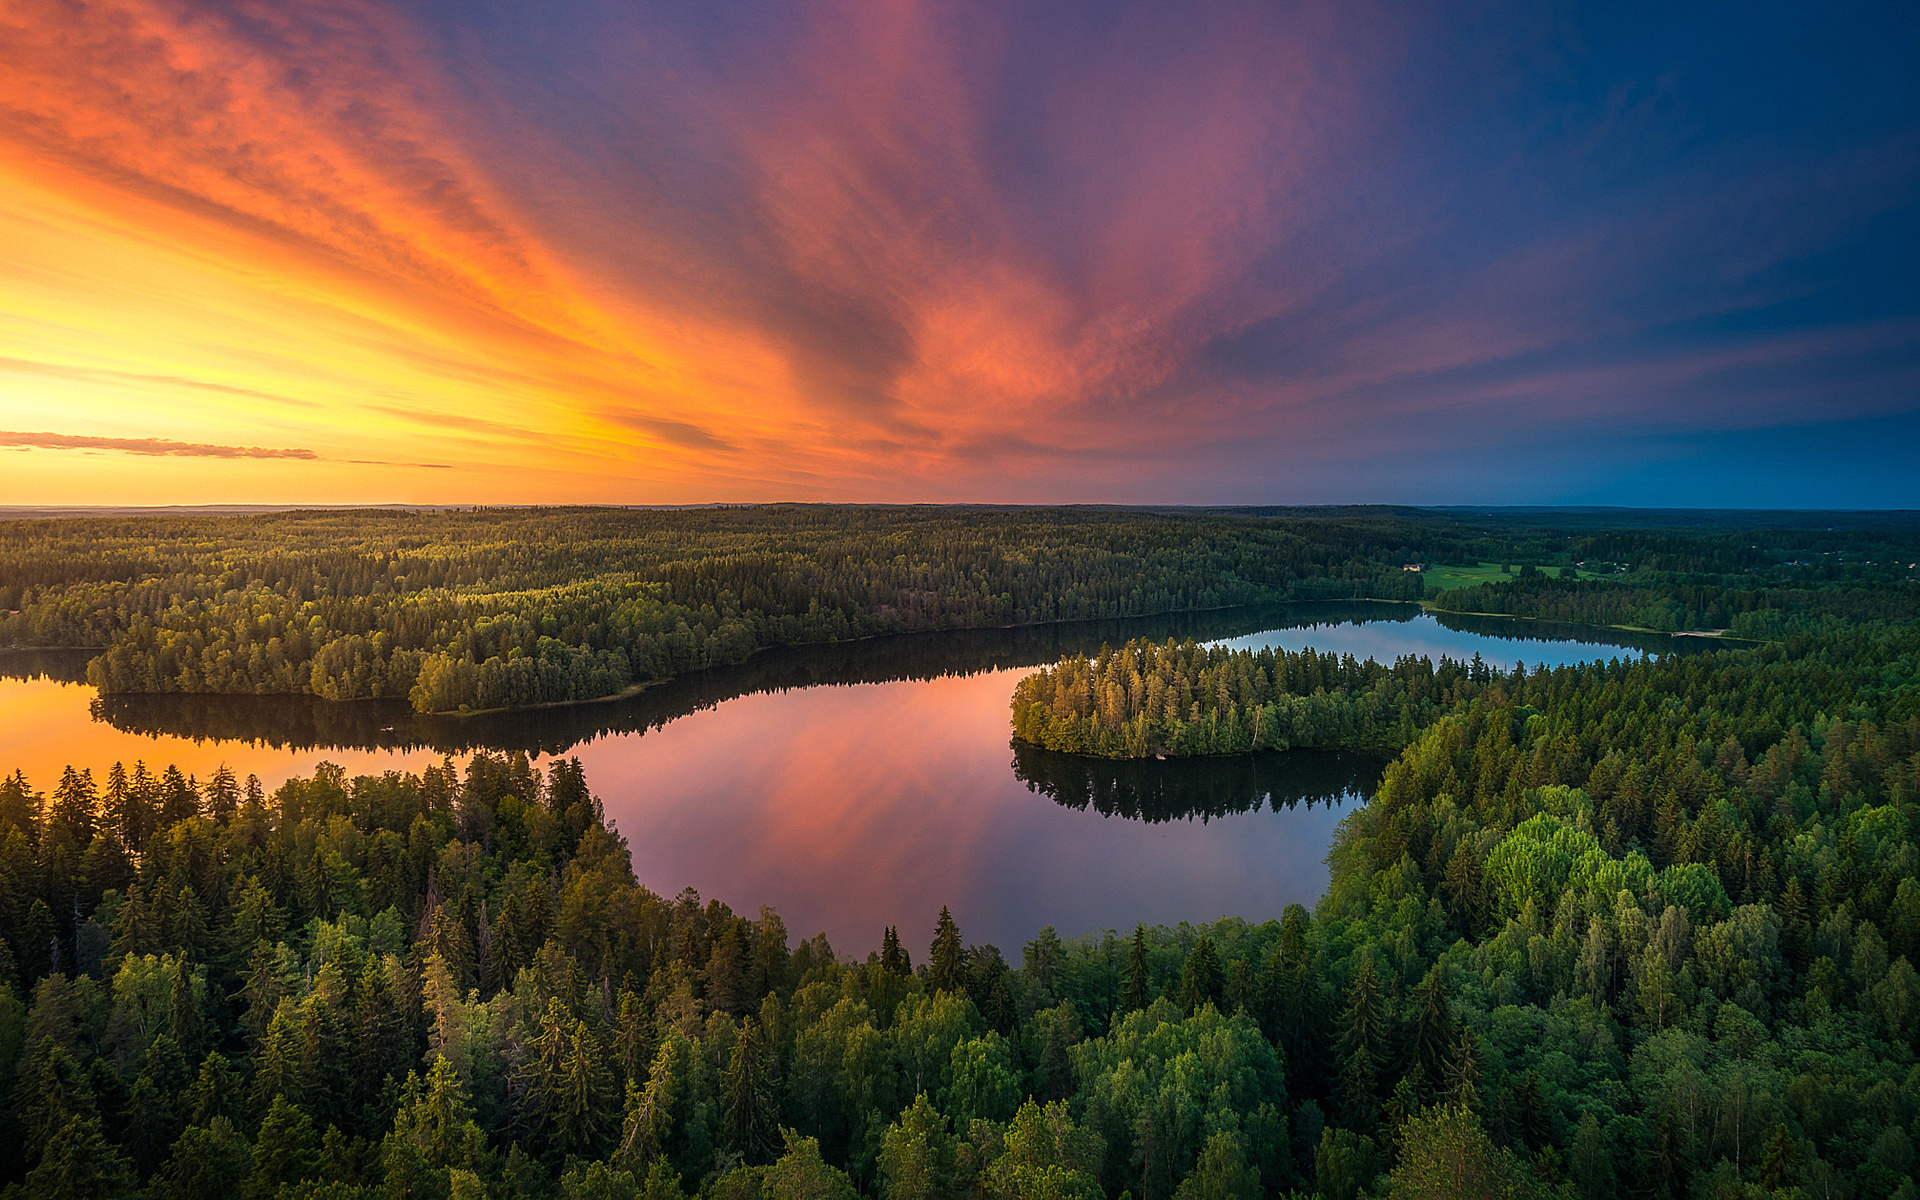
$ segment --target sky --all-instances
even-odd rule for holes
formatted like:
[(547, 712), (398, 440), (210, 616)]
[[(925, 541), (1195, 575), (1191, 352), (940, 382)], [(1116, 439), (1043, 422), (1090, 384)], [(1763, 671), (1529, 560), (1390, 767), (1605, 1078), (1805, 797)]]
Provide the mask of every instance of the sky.
[(1920, 507), (1920, 10), (1908, 3), (1466, 4), (828, 0), (662, 4), (631, 0), (0, 0), (0, 504), (713, 502), (765, 500), (1228, 503), (1622, 504), (1727, 507)]

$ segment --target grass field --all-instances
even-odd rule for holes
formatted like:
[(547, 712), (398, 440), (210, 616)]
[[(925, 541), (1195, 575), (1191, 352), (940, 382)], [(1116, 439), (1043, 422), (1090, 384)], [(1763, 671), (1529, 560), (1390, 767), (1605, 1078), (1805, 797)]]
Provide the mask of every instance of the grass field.
[[(1512, 574), (1502, 574), (1498, 563), (1484, 562), (1472, 567), (1452, 565), (1430, 566), (1424, 574), (1425, 595), (1431, 596), (1442, 591), (1517, 578), (1520, 564), (1512, 564)], [(1544, 573), (1558, 574), (1558, 568), (1543, 568)]]

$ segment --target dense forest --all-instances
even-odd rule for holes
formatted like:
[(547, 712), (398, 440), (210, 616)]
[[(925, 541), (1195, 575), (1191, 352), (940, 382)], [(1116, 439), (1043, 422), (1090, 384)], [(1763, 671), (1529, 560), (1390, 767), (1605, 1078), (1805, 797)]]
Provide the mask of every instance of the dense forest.
[[(1202, 753), (1256, 739), (1307, 699), (1327, 721), (1286, 726), (1287, 744), (1398, 751), (1334, 840), (1325, 896), (1271, 919), (1063, 936), (1044, 928), (1018, 949), (969, 944), (944, 910), (916, 936), (887, 927), (864, 959), (660, 880), (639, 880), (576, 762), (483, 753), (413, 773), (354, 778), (331, 766), (268, 791), (257, 780), (102, 764), (0, 788), (0, 1197), (563, 1197), (567, 1200), (1254, 1200), (1267, 1197), (1920, 1198), (1920, 625), (1884, 548), (1902, 535), (1875, 528), (1841, 533), (1581, 529), (1561, 539), (1563, 558), (1607, 539), (1642, 556), (1620, 584), (1567, 586), (1539, 574), (1447, 595), (1463, 611), (1572, 616), (1570, 596), (1634, 612), (1657, 602), (1766, 623), (1759, 643), (1712, 653), (1527, 671), (1219, 651), (1149, 641), (1063, 661), (1025, 700), (1032, 730), (1077, 743), (1078, 756), (1016, 743), (1022, 778), (1061, 802), (1163, 820), (1163, 762), (1111, 764), (1088, 753)], [(165, 629), (218, 641), (242, 612), (310, 611), (306, 652), (333, 644), (343, 612), (400, 621), (444, 603), (465, 636), (461, 604), (524, 603), (527, 621), (572, 584), (509, 593), (449, 565), (416, 591), (406, 570), (341, 585), (258, 578), (301, 515), (261, 518), (257, 542), (156, 540), (139, 520), (121, 530), (20, 522), (5, 552), (37, 564), (7, 636), (79, 628), (116, 647)], [(635, 540), (632, 587), (660, 604), (731, 569), (705, 551), (761, 520), (790, 573), (824, 571), (821, 547), (867, 517), (794, 508), (718, 515), (681, 560)], [(999, 621), (986, 590), (1044, 562), (1115, 560), (1112, 592), (1092, 568), (1069, 595), (1124, 605), (1125, 524), (1161, 516), (1091, 513), (1080, 531), (1017, 551), (1011, 530), (1030, 513), (987, 511), (979, 528), (934, 510), (929, 526), (1002, 556), (967, 613)], [(439, 541), (377, 553), (493, 565), (524, 589), (575, 549), (504, 539), (497, 514), (446, 514)], [(1291, 588), (1295, 567), (1387, 563), (1416, 539), (1326, 548), (1261, 515), (1240, 516), (1248, 544), (1299, 536), (1309, 548), (1264, 578)], [(837, 601), (805, 613), (880, 614), (850, 583), (918, 569), (846, 554)], [(418, 529), (419, 516), (350, 514), (328, 535), (349, 566), (381, 529)], [(1225, 758), (1209, 802), (1225, 813), (1283, 788)], [(1507, 533), (1380, 517), (1472, 555)], [(680, 531), (684, 513), (605, 516), (626, 537), (637, 520)], [(470, 664), (507, 660), (507, 641), (461, 644)], [(523, 517), (590, 528), (598, 513)], [(725, 611), (771, 613), (760, 591)]]
[(1472, 663), (1406, 657), (1391, 666), (1327, 653), (1266, 648), (1257, 651), (1132, 639), (1119, 649), (1069, 657), (1018, 682), (1011, 702), (1013, 734), (1019, 740), (1055, 751), (1112, 758), (1134, 758), (1233, 754), (1298, 747), (1400, 749), (1447, 708), (1500, 675), (1477, 659)]
[[(1409, 510), (1177, 510), (783, 506), (677, 510), (613, 509), (286, 512), (231, 516), (125, 516), (0, 521), (0, 646), (78, 646), (99, 649), (89, 677), (105, 693), (305, 694), (328, 700), (399, 698), (423, 712), (475, 711), (600, 698), (714, 665), (740, 663), (760, 649), (896, 633), (1132, 617), (1293, 600), (1422, 598), (1421, 578), (1407, 564), (1500, 560), (1548, 567), (1592, 563), (1663, 587), (1694, 578), (1720, 587), (1824, 589), (1908, 583), (1920, 544), (1912, 527), (1861, 517), (1833, 528), (1788, 521), (1761, 536), (1720, 525), (1673, 529), (1664, 517), (1635, 528), (1599, 527), (1580, 514), (1474, 516)], [(1630, 616), (1653, 628), (1689, 628), (1735, 610), (1706, 604), (1666, 618), (1651, 612), (1667, 592), (1614, 611), (1578, 609), (1577, 620)]]
[[(1863, 623), (1797, 645), (1462, 679), (1340, 832), (1323, 901), (1277, 919), (1064, 939), (1044, 929), (1017, 956), (966, 942), (944, 913), (918, 962), (892, 929), (865, 962), (841, 957), (819, 937), (794, 942), (778, 917), (642, 887), (576, 766), (477, 754), (465, 766), (348, 780), (332, 768), (267, 793), (252, 781), (124, 771), (70, 772), (45, 796), (16, 775), (0, 790), (1, 1090), (21, 1195), (748, 1197), (1209, 1197), (1397, 1195), (1912, 1196), (1920, 1126), (1920, 849), (1920, 629)], [(1388, 671), (1313, 658), (1293, 670)], [(1181, 646), (1135, 648), (1194, 664)]]
[(1420, 581), (1399, 569), (1413, 526), (1381, 520), (1301, 522), (1247, 517), (1095, 510), (883, 509), (789, 507), (706, 510), (518, 510), (468, 513), (336, 512), (217, 518), (98, 518), (0, 523), (0, 612), (0, 644), (100, 646), (89, 677), (104, 692), (308, 693), (331, 700), (398, 696), (427, 713), (594, 699), (695, 669), (742, 661), (761, 648), (894, 633), (1139, 616), (1296, 599), (1419, 598)]
[(1629, 585), (1601, 580), (1562, 579), (1539, 576), (1441, 592), (1431, 602), (1441, 611), (1491, 613), (1579, 623), (1628, 626), (1663, 631), (1714, 631), (1750, 639), (1767, 639), (1854, 621), (1920, 621), (1920, 586), (1750, 587), (1686, 578), (1648, 579)]

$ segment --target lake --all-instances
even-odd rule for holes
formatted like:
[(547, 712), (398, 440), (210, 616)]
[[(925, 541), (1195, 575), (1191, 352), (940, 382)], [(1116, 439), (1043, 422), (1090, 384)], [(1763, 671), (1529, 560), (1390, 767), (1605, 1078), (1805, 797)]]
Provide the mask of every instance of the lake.
[(1341, 815), (1372, 793), (1384, 762), (1369, 755), (1301, 751), (1226, 759), (1114, 764), (1011, 745), (1007, 708), (1016, 681), (1057, 657), (1144, 635), (1328, 651), (1388, 661), (1405, 654), (1547, 665), (1703, 649), (1703, 641), (1529, 622), (1430, 615), (1411, 605), (1348, 603), (1187, 615), (1152, 620), (921, 635), (767, 652), (745, 665), (689, 675), (623, 701), (466, 718), (423, 718), (394, 703), (335, 705), (294, 697), (119, 697), (102, 700), (83, 682), (85, 655), (23, 651), (0, 656), (0, 771), (24, 770), (33, 786), (50, 790), (64, 765), (91, 766), (99, 779), (113, 761), (175, 764), (204, 780), (221, 762), (272, 787), (329, 760), (355, 774), (414, 769), (481, 748), (580, 758), (610, 820), (628, 840), (640, 881), (666, 895), (688, 885), (745, 913), (773, 904), (796, 938), (824, 930), (841, 953), (876, 949), (883, 925), (897, 924), (918, 962), (940, 907), (949, 904), (968, 942), (997, 944), (1012, 957), (1045, 924), (1069, 935), (1237, 915), (1256, 922), (1317, 899), (1327, 882), (1326, 851)]

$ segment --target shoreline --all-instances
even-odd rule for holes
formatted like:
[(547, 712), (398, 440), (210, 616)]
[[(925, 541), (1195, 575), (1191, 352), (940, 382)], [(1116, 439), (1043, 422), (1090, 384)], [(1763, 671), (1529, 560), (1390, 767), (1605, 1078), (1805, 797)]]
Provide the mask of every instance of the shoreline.
[[(915, 639), (928, 636), (1064, 627), (1110, 621), (1149, 620), (1250, 609), (1354, 603), (1408, 605), (1435, 616), (1450, 615), (1524, 622), (1546, 622), (1671, 637), (1691, 637), (1759, 645), (1755, 641), (1707, 631), (1674, 632), (1621, 625), (1603, 625), (1500, 613), (1467, 612), (1438, 608), (1431, 599), (1409, 600), (1360, 596), (1343, 598), (1278, 601), (1184, 609), (1125, 617), (1100, 617), (989, 626), (965, 626), (948, 629), (877, 633), (831, 641), (794, 643), (760, 647), (740, 663), (723, 663), (671, 676), (632, 684), (616, 693), (594, 697), (460, 711), (420, 711), (407, 707), (415, 718), (456, 721), (512, 713), (570, 708), (631, 700), (650, 689), (726, 667), (742, 665), (769, 653), (876, 642), (888, 639)], [(347, 700), (327, 700), (310, 692), (126, 692), (111, 693), (115, 696), (221, 696), (232, 697), (271, 696), (302, 697), (330, 704), (409, 704), (405, 697), (363, 697)], [(102, 653), (111, 646), (0, 646), (0, 654), (27, 653)], [(1112, 759), (1103, 761), (1151, 761), (1135, 759)]]
[(1733, 635), (1729, 630), (1703, 631), (1695, 630), (1675, 631), (1620, 624), (1598, 624), (1553, 617), (1540, 617), (1505, 613), (1455, 610), (1438, 607), (1430, 598), (1416, 601), (1424, 610), (1437, 615), (1441, 614), (1489, 618), (1516, 621), (1541, 622), (1582, 626), (1594, 629), (1605, 629), (1670, 637), (1690, 637), (1742, 643), (1753, 646), (1764, 645), (1764, 641)]

